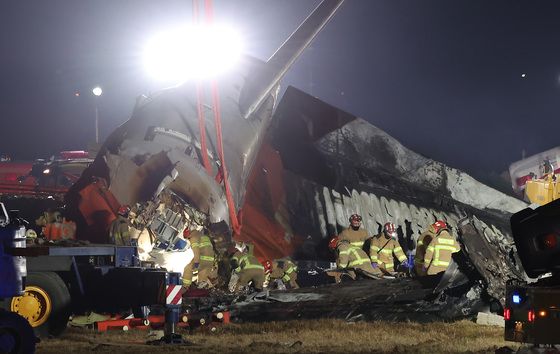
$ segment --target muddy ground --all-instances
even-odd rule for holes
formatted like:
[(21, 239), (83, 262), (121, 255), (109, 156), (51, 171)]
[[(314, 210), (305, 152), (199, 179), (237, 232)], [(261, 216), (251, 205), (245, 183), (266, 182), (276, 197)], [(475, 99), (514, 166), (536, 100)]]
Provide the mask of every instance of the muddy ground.
[(503, 328), (477, 325), (469, 321), (462, 321), (454, 323), (438, 323), (424, 324), (414, 323), (366, 322), (350, 323), (340, 320), (300, 320), (285, 322), (272, 322), (256, 324), (230, 324), (217, 327), (215, 331), (210, 331), (208, 327), (197, 330), (191, 333), (184, 329), (178, 330), (191, 344), (180, 346), (150, 346), (144, 344), (148, 334), (146, 330), (116, 331), (98, 333), (90, 329), (70, 328), (59, 338), (43, 339), (37, 348), (37, 353), (158, 353), (162, 352), (227, 353), (427, 353), (493, 353), (497, 348), (505, 346), (517, 348), (516, 344), (503, 341)]

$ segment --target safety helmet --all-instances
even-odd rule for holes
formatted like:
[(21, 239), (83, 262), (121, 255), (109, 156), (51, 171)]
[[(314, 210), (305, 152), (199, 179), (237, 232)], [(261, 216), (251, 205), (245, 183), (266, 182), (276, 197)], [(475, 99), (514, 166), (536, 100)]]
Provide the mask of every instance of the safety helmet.
[(334, 251), (337, 247), (339, 242), (339, 240), (338, 236), (335, 236), (330, 240), (328, 245), (329, 249)]
[(188, 227), (183, 230), (183, 237), (187, 239), (192, 235), (191, 231)]
[(429, 231), (437, 235), (438, 234), (443, 230), (446, 229), (448, 229), (448, 226), (446, 222), (441, 220), (438, 220), (430, 226)]
[(121, 205), (123, 206), (120, 206), (117, 212), (118, 215), (125, 217), (127, 217), (131, 210), (130, 206), (126, 205)]
[(349, 221), (351, 225), (351, 226), (358, 227), (359, 227), (362, 220), (362, 217), (358, 214), (353, 214), (349, 217)]
[(26, 238), (31, 239), (35, 239), (37, 238), (37, 234), (35, 230), (31, 229), (27, 229), (25, 234)]
[(269, 260), (265, 260), (263, 264), (264, 265), (265, 273), (266, 274), (270, 274), (272, 271), (272, 262)]
[(383, 228), (383, 230), (384, 234), (390, 237), (395, 238), (397, 237), (397, 233), (396, 229), (395, 224), (391, 222), (386, 222)]

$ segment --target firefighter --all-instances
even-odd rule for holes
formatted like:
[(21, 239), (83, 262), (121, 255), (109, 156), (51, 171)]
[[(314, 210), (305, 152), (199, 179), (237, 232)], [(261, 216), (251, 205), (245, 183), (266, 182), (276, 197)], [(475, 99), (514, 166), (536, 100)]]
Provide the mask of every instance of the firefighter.
[(448, 226), (444, 221), (438, 220), (429, 227), (435, 236), (434, 237), (427, 248), (424, 258), (424, 265), (427, 275), (434, 275), (445, 271), (450, 263), (452, 254), (460, 250), (460, 246), (458, 243), (449, 232)]
[(243, 243), (240, 243), (236, 245), (237, 252), (233, 255), (232, 260), (234, 267), (232, 278), (236, 279), (235, 285), (230, 285), (230, 290), (237, 292), (248, 286), (251, 281), (256, 291), (262, 291), (265, 280), (265, 271), (264, 267), (252, 253), (253, 248)]
[(297, 283), (297, 267), (294, 262), (287, 258), (271, 261), (267, 260), (264, 265), (265, 265), (265, 273), (267, 273), (267, 278), (270, 278), (271, 281), (277, 281), (282, 282), (285, 288), (297, 289), (300, 287)]
[[(353, 269), (360, 269), (365, 275), (373, 277), (377, 275), (381, 275), (380, 271), (372, 266), (370, 259), (362, 249), (354, 246), (347, 240), (341, 240), (335, 236), (329, 241), (329, 249), (336, 252), (336, 260), (337, 268), (340, 269), (348, 270), (348, 273), (352, 279), (356, 279), (356, 275)], [(335, 276), (337, 283), (340, 282), (340, 276)]]
[(129, 246), (131, 243), (129, 218), (129, 214), (132, 209), (127, 205), (122, 205), (117, 212), (117, 218), (111, 224), (109, 230), (109, 236), (112, 243), (118, 246)]
[(428, 247), (435, 235), (433, 232), (433, 229), (430, 225), (429, 229), (422, 233), (419, 237), (417, 242), (416, 251), (414, 258), (414, 265), (415, 271), (417, 276), (425, 276), (424, 257), (426, 253), (426, 248)]
[(361, 228), (362, 217), (357, 214), (352, 214), (349, 219), (350, 225), (347, 229), (343, 230), (341, 234), (338, 236), (341, 241), (346, 240), (353, 246), (362, 249), (364, 245), (364, 243), (368, 237), (367, 231)]
[(372, 239), (370, 247), (370, 254), (371, 262), (377, 265), (381, 272), (385, 274), (391, 275), (395, 273), (394, 268), (394, 260), (393, 256), (396, 257), (403, 266), (408, 266), (407, 259), (397, 239), (397, 233), (395, 225), (390, 222), (386, 222), (381, 233)]
[(197, 284), (198, 288), (202, 288), (213, 287), (212, 279), (217, 278), (217, 267), (215, 266), (216, 254), (211, 239), (207, 234), (203, 228), (202, 232), (195, 229), (191, 231), (187, 229), (183, 232), (183, 236), (188, 239), (194, 256), (191, 262), (184, 267), (183, 274), (183, 286), (186, 288), (190, 287), (193, 282), (193, 273), (195, 269), (198, 271), (198, 277)]

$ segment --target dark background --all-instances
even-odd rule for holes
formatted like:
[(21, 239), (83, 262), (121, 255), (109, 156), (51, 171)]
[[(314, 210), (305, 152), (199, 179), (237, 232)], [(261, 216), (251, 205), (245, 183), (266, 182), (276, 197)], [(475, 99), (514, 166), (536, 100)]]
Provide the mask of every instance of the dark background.
[[(335, 17), (287, 75), (283, 85), (293, 85), (351, 113), (364, 118), (383, 129), (413, 150), (484, 179), (506, 170), (511, 162), (521, 159), (522, 151), (530, 155), (558, 145), (560, 78), (560, 3), (552, 1), (347, 0)], [(94, 138), (94, 103), (90, 88), (100, 84), (105, 91), (99, 102), (101, 141), (130, 115), (136, 96), (163, 87), (144, 73), (141, 56), (143, 46), (153, 33), (191, 21), (191, 1), (115, 0), (3, 1), (0, 11), (0, 150), (17, 159), (45, 157), (65, 149), (85, 149)], [(216, 18), (238, 26), (246, 43), (246, 52), (262, 59), (267, 59), (319, 1), (313, 0), (215, 0)]]

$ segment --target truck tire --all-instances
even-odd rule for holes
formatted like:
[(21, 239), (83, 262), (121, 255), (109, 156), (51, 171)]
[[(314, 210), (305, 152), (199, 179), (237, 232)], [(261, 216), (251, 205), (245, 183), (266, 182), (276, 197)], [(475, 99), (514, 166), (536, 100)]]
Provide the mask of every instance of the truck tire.
[(34, 353), (37, 340), (35, 336), (32, 328), (28, 322), (22, 317), (14, 313), (0, 309), (0, 353), (23, 354)]
[(28, 320), (34, 330), (36, 335), (40, 337), (53, 336), (58, 336), (63, 332), (67, 325), (69, 317), (71, 313), (71, 301), (70, 294), (66, 285), (62, 279), (54, 272), (31, 272), (27, 275), (25, 292), (23, 296), (14, 297), (8, 301), (9, 305), (8, 310), (16, 313)]

